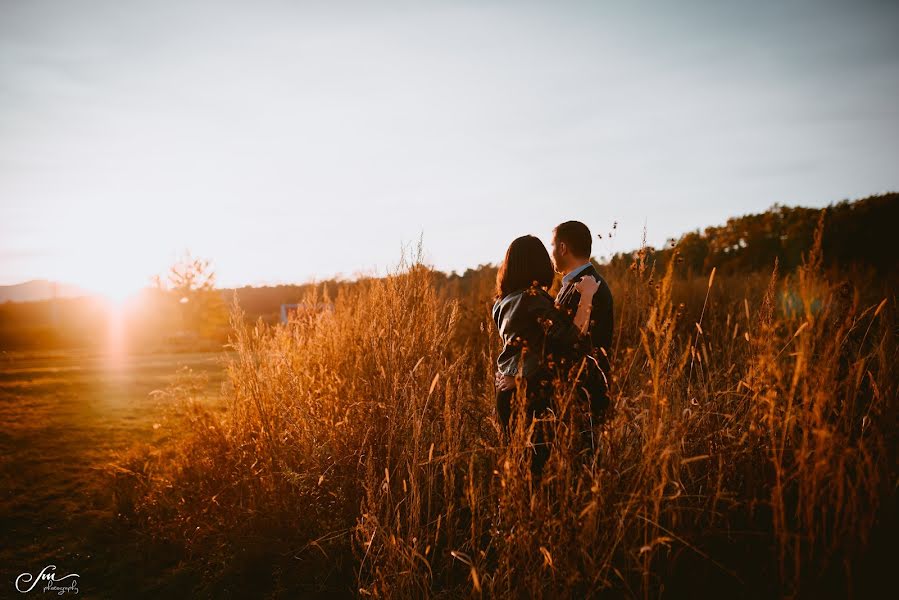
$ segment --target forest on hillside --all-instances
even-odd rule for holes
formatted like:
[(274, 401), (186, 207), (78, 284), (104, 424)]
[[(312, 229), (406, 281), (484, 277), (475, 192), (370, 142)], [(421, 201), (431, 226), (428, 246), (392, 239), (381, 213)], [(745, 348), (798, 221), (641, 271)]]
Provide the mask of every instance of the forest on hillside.
[[(707, 273), (713, 268), (722, 273), (747, 273), (770, 269), (776, 259), (782, 272), (791, 272), (800, 265), (803, 255), (811, 246), (818, 219), (825, 217), (822, 245), (824, 266), (831, 267), (861, 266), (881, 275), (890, 274), (896, 265), (895, 228), (899, 220), (899, 192), (872, 196), (852, 202), (845, 200), (822, 209), (776, 205), (765, 212), (730, 218), (726, 224), (685, 233), (678, 239), (671, 239), (668, 246), (660, 249), (646, 248), (650, 259), (663, 269), (676, 246), (683, 261), (678, 268), (679, 273)], [(611, 268), (626, 267), (636, 260), (640, 250), (615, 254), (608, 263)]]

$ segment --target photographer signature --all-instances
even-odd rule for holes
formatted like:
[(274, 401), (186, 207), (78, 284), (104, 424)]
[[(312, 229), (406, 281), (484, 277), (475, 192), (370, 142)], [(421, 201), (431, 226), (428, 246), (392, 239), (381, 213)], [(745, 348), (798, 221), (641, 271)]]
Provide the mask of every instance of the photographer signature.
[[(40, 573), (35, 576), (27, 572), (21, 574), (16, 578), (15, 583), (16, 589), (21, 593), (27, 593), (33, 590), (39, 582), (46, 582), (43, 588), (43, 592), (56, 591), (60, 596), (70, 591), (78, 595), (77, 579), (80, 575), (73, 573), (61, 577), (57, 577), (56, 570), (56, 565), (48, 565), (41, 570)], [(56, 584), (68, 578), (75, 578), (66, 585), (58, 585)], [(27, 589), (23, 589), (23, 585), (32, 584)]]

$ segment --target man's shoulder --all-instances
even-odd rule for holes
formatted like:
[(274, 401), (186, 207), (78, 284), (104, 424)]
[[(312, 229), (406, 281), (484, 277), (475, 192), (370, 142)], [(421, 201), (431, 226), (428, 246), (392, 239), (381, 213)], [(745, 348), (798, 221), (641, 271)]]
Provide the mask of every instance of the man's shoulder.
[(610, 287), (604, 277), (595, 268), (592, 264), (589, 268), (585, 269), (581, 276), (591, 276), (598, 282), (598, 289), (593, 298), (592, 304), (595, 306), (600, 305), (611, 305), (612, 301), (612, 296)]
[(581, 280), (584, 276), (591, 276), (600, 284), (600, 288), (604, 288), (608, 289), (608, 284), (604, 277), (598, 272), (592, 263), (590, 266), (581, 271), (578, 275), (572, 282), (572, 284), (576, 282)]
[(597, 270), (594, 264), (592, 262), (589, 266), (584, 268), (578, 275), (578, 279), (588, 275), (593, 277), (599, 281), (599, 280), (603, 279), (601, 275)]
[(586, 268), (581, 274), (581, 277), (588, 275), (592, 276), (600, 285), (600, 287), (608, 288), (608, 284), (604, 277), (598, 272), (594, 265), (591, 264), (590, 267)]
[(560, 305), (568, 309), (574, 309), (577, 305), (580, 298), (580, 293), (572, 287), (585, 276), (592, 276), (599, 283), (599, 287), (592, 303), (607, 302), (611, 300), (611, 293), (607, 282), (597, 270), (592, 263), (580, 271), (574, 279), (562, 286), (556, 299)]

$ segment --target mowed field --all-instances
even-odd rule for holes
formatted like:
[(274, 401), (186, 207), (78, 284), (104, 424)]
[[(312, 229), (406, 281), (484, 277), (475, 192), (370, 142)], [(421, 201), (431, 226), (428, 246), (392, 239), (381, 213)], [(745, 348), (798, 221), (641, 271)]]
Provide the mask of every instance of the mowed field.
[(221, 353), (106, 356), (82, 353), (28, 354), (2, 353), (0, 362), (0, 529), (3, 533), (0, 562), (3, 566), (2, 598), (16, 595), (13, 582), (21, 572), (35, 573), (53, 563), (59, 574), (78, 573), (81, 597), (107, 597), (147, 585), (142, 576), (148, 556), (139, 550), (140, 542), (115, 515), (110, 465), (116, 453), (127, 451), (133, 444), (162, 443), (165, 438), (166, 395), (152, 392), (169, 389), (189, 369), (202, 384), (196, 391), (199, 400), (217, 406), (226, 374)]

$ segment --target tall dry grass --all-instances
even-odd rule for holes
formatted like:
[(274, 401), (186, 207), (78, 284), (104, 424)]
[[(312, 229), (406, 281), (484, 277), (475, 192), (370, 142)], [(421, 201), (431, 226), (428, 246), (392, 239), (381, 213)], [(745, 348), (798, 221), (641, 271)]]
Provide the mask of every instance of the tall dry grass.
[[(528, 426), (519, 418), (509, 441), (503, 440), (495, 419), (492, 376), (499, 341), (482, 298), (478, 329), (459, 320), (471, 306), (436, 289), (433, 274), (415, 258), (385, 278), (367, 280), (352, 290), (315, 290), (308, 302), (333, 302), (333, 311), (298, 317), (286, 326), (246, 325), (238, 308), (232, 311), (232, 360), (226, 410), (217, 413), (185, 395), (171, 439), (159, 448), (123, 459), (116, 486), (122, 513), (149, 535), (173, 542), (204, 575), (203, 594), (266, 597), (345, 594), (379, 597), (597, 597), (842, 595), (864, 591), (879, 549), (878, 527), (895, 531), (896, 448), (895, 301), (861, 305), (861, 291), (831, 282), (820, 266), (820, 237), (798, 273), (683, 280), (674, 276), (675, 260), (657, 280), (645, 261), (610, 281), (616, 301), (612, 416), (591, 431), (589, 448), (583, 449), (583, 412), (561, 381), (554, 415)], [(538, 480), (529, 467), (535, 427), (550, 427), (554, 431), (550, 458)]]

